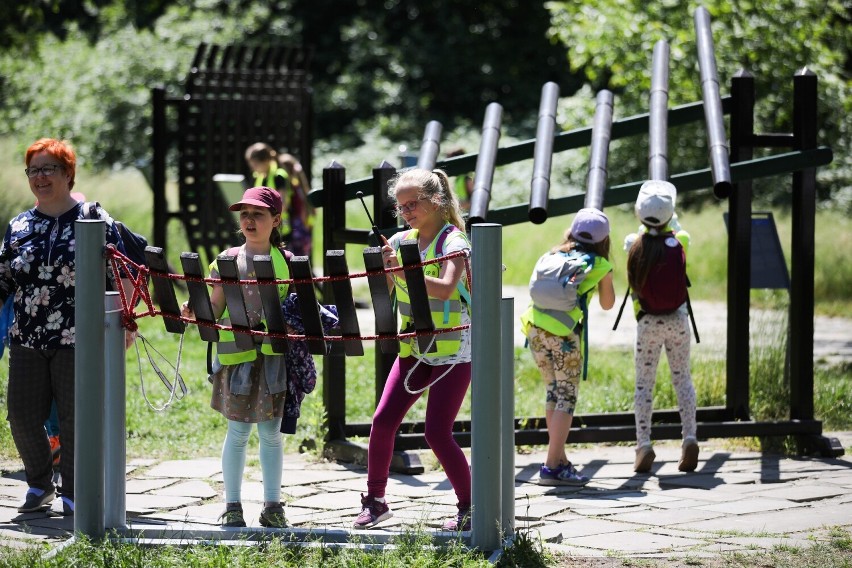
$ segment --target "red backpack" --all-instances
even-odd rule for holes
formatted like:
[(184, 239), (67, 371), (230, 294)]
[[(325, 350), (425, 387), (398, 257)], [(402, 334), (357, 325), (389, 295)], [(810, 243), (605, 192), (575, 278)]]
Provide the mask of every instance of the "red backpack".
[[(665, 253), (649, 273), (643, 288), (637, 293), (641, 309), (636, 318), (640, 318), (647, 314), (668, 314), (674, 312), (685, 302), (695, 338), (697, 343), (701, 343), (699, 336), (687, 289), (690, 285), (686, 270), (685, 252), (682, 245), (671, 232), (658, 237), (666, 239)], [(629, 285), (612, 329), (616, 330), (631, 291)]]
[(642, 311), (656, 315), (672, 313), (688, 300), (685, 253), (681, 243), (670, 233), (656, 237), (665, 239), (665, 251), (662, 257), (649, 272), (642, 289), (637, 292)]

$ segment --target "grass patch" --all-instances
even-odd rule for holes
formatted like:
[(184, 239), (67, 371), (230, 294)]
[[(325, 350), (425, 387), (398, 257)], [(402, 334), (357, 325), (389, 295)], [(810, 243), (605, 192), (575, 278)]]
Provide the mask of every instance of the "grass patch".
[[(73, 566), (84, 566), (93, 568), (170, 567), (181, 567), (185, 566), (219, 568), (246, 566), (257, 568), (287, 567), (298, 568), (308, 567), (339, 568), (356, 566), (363, 567), (448, 566), (474, 568), (491, 566), (480, 552), (467, 549), (461, 541), (452, 541), (447, 545), (436, 546), (431, 536), (422, 532), (406, 532), (393, 539), (392, 546), (383, 549), (357, 548), (343, 548), (321, 545), (310, 547), (296, 545), (284, 539), (277, 539), (244, 546), (222, 546), (214, 544), (204, 544), (185, 546), (162, 546), (152, 547), (110, 542), (92, 542), (82, 537), (51, 556), (45, 547), (31, 547), (24, 549), (0, 547), (0, 565), (12, 568), (47, 568)], [(524, 566), (546, 566), (541, 562)]]

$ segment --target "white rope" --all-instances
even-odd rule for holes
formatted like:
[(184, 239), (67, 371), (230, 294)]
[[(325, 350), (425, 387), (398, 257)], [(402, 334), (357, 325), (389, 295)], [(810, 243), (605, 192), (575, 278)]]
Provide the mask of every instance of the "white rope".
[[(135, 344), (140, 380), (140, 385), (144, 400), (150, 408), (156, 412), (161, 412), (165, 410), (176, 400), (180, 400), (188, 392), (182, 377), (179, 372), (184, 336), (186, 334), (180, 334), (180, 338), (176, 366), (171, 367), (175, 370), (175, 376), (171, 384), (154, 360), (149, 350), (149, 346), (162, 359), (168, 363), (165, 357), (139, 332), (137, 336), (141, 339), (149, 361), (155, 372), (170, 391), (170, 395), (167, 401), (160, 407), (155, 406), (149, 399), (145, 388), (138, 343)], [(182, 393), (179, 397), (176, 395), (178, 384), (180, 384)]]
[[(425, 355), (418, 357), (414, 355), (417, 361), (408, 372), (404, 380), (404, 389), (410, 394), (418, 394), (423, 392), (435, 384), (447, 375), (454, 367), (456, 363), (451, 364), (449, 368), (433, 381), (421, 389), (417, 390), (411, 390), (409, 386), (409, 381), (412, 374), (415, 370), (425, 358)], [(432, 335), (428, 346), (426, 352), (430, 350), (435, 341), (435, 335)]]

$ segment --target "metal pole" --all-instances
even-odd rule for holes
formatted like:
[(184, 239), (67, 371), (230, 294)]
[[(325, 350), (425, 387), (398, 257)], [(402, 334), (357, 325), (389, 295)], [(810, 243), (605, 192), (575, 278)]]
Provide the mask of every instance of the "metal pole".
[(591, 149), (586, 194), (583, 206), (603, 210), (604, 193), (607, 181), (607, 165), (609, 145), (611, 136), (613, 109), (613, 94), (607, 90), (601, 90), (596, 96), (596, 107), (592, 132)]
[[(726, 408), (727, 420), (750, 420), (750, 317), (752, 214), (752, 180), (745, 179), (738, 182), (728, 198), (729, 221), (728, 226), (727, 261), (728, 271), (727, 294)], [(751, 160), (754, 156), (754, 128), (755, 82), (751, 74), (741, 69), (731, 78), (731, 92), (732, 100), (730, 120), (731, 136), (731, 159), (736, 163)]]
[(502, 534), (504, 539), (510, 537), (514, 534), (515, 521), (515, 468), (514, 392), (514, 347), (513, 343), (514, 333), (514, 298), (504, 297), (501, 302), (501, 384), (500, 388), (501, 404), (501, 413), (500, 417), (502, 458), (501, 489), (502, 520), (501, 525)]
[(418, 158), (417, 167), (429, 170), (434, 169), (436, 164), (440, 146), (440, 140), (442, 132), (442, 124), (437, 121), (430, 121), (426, 126)]
[[(323, 171), (323, 242), (326, 250), (337, 250), (345, 247), (339, 245), (342, 239), (338, 235), (338, 231), (346, 226), (345, 168), (336, 161), (332, 161)], [(344, 356), (326, 355), (323, 359), (323, 399), (327, 416), (328, 440), (340, 440), (345, 438), (346, 411), (346, 364)], [(324, 301), (330, 301), (333, 294), (330, 285), (323, 288)], [(324, 273), (328, 274), (328, 267), (324, 265)], [(323, 263), (328, 262), (324, 256)]]
[(105, 222), (100, 220), (77, 220), (75, 224), (76, 251), (75, 256), (75, 382), (75, 476), (74, 485), (75, 501), (74, 532), (85, 534), (94, 541), (104, 538), (104, 458), (105, 344), (104, 331), (105, 263), (103, 254), (105, 242)]
[(553, 82), (548, 82), (542, 88), (535, 141), (533, 171), (531, 183), (529, 214), (530, 221), (536, 224), (542, 224), (547, 218), (547, 204), (549, 192), (553, 150), (553, 143), (556, 125), (556, 117), (559, 94), (559, 85)]
[(126, 528), (126, 383), (124, 333), (121, 320), (121, 304), (119, 293), (111, 291), (106, 293), (104, 304), (106, 313), (105, 326), (105, 368), (106, 372), (105, 391), (105, 528)]
[[(790, 347), (790, 393), (791, 399), (790, 418), (794, 420), (812, 420), (814, 416), (814, 360), (813, 356), (814, 310), (815, 217), (816, 211), (816, 168), (812, 167), (793, 173), (792, 192), (791, 284), (789, 309)], [(802, 151), (817, 147), (818, 120), (817, 109), (818, 100), (817, 77), (809, 68), (803, 68), (794, 75), (794, 102), (793, 106), (794, 128), (794, 149)]]
[(649, 97), (649, 143), (648, 178), (654, 180), (668, 180), (667, 143), (668, 105), (669, 77), (669, 44), (664, 40), (660, 40), (654, 45), (650, 96)]
[(500, 545), (500, 526), (502, 519), (501, 502), (501, 461), (500, 424), (501, 400), (499, 384), (501, 376), (501, 358), (493, 356), (493, 346), (500, 345), (501, 326), (495, 325), (500, 309), (502, 282), (501, 260), (502, 256), (502, 226), (489, 223), (472, 224), (472, 248), (473, 296), (476, 300), (476, 315), (472, 322), (471, 457), (472, 465), (472, 527), (471, 544), (481, 550), (497, 550)]
[(726, 198), (730, 195), (732, 188), (730, 168), (719, 85), (715, 60), (713, 39), (710, 27), (710, 18), (709, 13), (704, 7), (698, 7), (694, 14), (700, 74), (709, 149), (711, 170), (714, 182), (714, 193), (718, 199)]
[(474, 186), (471, 193), (471, 205), (469, 219), (469, 224), (483, 223), (487, 215), (499, 141), (502, 117), (502, 106), (497, 102), (487, 105), (482, 131), (482, 137), (474, 177)]

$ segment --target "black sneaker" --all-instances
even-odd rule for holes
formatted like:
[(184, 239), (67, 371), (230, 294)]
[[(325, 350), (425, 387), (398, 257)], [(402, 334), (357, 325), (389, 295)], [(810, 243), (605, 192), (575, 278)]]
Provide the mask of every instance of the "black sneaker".
[(243, 510), (241, 504), (228, 504), (225, 511), (219, 516), (219, 520), (221, 520), (221, 527), (246, 527), (246, 523), (243, 514)]
[(52, 489), (44, 491), (41, 495), (37, 495), (33, 489), (29, 489), (25, 498), (25, 502), (18, 508), (18, 512), (23, 513), (35, 512), (48, 509), (55, 496), (55, 491)]
[(260, 515), (259, 520), (260, 525), (264, 527), (275, 528), (287, 528), (287, 521), (284, 513), (284, 509), (283, 505), (279, 504), (278, 505), (268, 506), (264, 508)]

